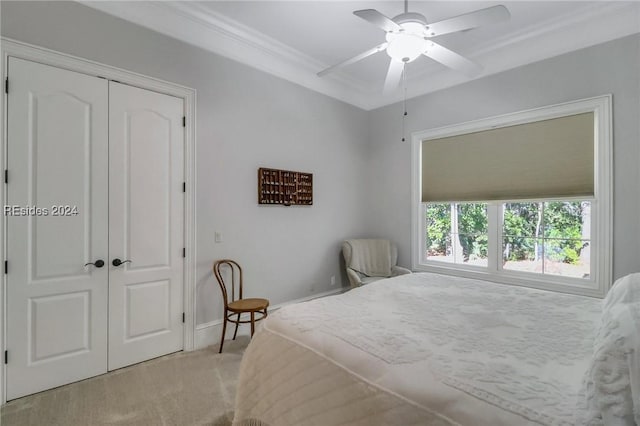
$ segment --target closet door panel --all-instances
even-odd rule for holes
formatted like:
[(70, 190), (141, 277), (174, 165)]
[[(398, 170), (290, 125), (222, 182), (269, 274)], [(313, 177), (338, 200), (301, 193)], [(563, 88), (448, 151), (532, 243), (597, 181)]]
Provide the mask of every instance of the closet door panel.
[[(182, 125), (183, 99), (112, 82), (110, 86), (110, 273), (109, 370), (180, 350), (183, 346), (182, 300), (183, 278), (183, 220), (184, 196), (182, 191), (183, 171), (184, 129)], [(126, 262), (118, 265), (112, 264), (115, 259)]]
[(126, 163), (124, 172), (127, 181), (124, 186), (126, 207), (125, 227), (124, 232), (126, 236), (125, 249), (131, 258), (135, 258), (135, 264), (130, 264), (130, 270), (137, 270), (153, 268), (165, 268), (170, 266), (170, 232), (171, 170), (170, 158), (171, 138), (171, 122), (170, 117), (160, 115), (155, 111), (139, 110), (126, 113), (127, 130), (124, 135)]
[(11, 88), (8, 97), (8, 159), (9, 181), (7, 188), (7, 254), (9, 270), (7, 276), (7, 349), (10, 355), (7, 370), (7, 396), (11, 399), (103, 373), (107, 367), (107, 319), (108, 269), (85, 264), (100, 259), (107, 260), (108, 250), (108, 143), (107, 139), (108, 85), (106, 80), (11, 57), (8, 62), (8, 72)]
[[(79, 213), (91, 210), (91, 117), (91, 103), (68, 92), (31, 94), (28, 120), (33, 124), (28, 165), (30, 184), (28, 190), (31, 194), (29, 205), (48, 208), (50, 215), (32, 218), (32, 235), (34, 279), (73, 276), (78, 273), (78, 267), (89, 256), (90, 236), (90, 215)], [(61, 167), (67, 163), (75, 167)]]

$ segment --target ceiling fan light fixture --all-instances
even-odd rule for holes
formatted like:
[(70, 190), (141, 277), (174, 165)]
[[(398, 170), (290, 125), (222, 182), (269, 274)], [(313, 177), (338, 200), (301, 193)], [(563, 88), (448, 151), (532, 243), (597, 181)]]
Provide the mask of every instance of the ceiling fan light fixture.
[(424, 32), (424, 26), (419, 23), (411, 22), (401, 23), (402, 31), (387, 32), (386, 39), (388, 43), (386, 52), (394, 60), (407, 63), (411, 62), (421, 55), (425, 51), (428, 46), (428, 41), (425, 37)]
[(390, 58), (384, 89), (385, 93), (389, 92), (398, 86), (401, 78), (405, 77), (405, 65), (420, 56), (425, 56), (445, 66), (461, 72), (472, 78), (480, 74), (482, 70), (481, 66), (438, 43), (431, 41), (431, 38), (475, 28), (509, 19), (510, 13), (504, 5), (497, 5), (436, 22), (428, 23), (423, 14), (408, 11), (408, 0), (405, 0), (404, 13), (391, 18), (374, 9), (355, 10), (353, 14), (386, 32), (386, 41), (368, 50), (321, 71), (316, 74), (321, 77), (337, 69), (354, 63), (385, 50)]

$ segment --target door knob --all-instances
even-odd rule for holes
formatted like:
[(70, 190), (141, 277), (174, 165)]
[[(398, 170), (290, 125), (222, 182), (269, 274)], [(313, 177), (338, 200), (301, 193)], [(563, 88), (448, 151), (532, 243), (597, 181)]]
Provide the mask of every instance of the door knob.
[(103, 260), (99, 259), (94, 262), (90, 262), (85, 264), (84, 266), (93, 265), (98, 268), (99, 268), (103, 267), (105, 263)]
[(125, 260), (123, 261), (118, 258), (114, 258), (116, 259), (113, 259), (112, 264), (113, 266), (117, 267), (123, 264), (128, 262), (131, 263), (131, 260)]

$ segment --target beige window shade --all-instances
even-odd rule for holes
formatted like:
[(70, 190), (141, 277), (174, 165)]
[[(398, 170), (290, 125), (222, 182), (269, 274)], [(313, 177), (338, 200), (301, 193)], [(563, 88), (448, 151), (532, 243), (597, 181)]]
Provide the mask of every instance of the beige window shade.
[(594, 194), (594, 114), (590, 112), (558, 118), (488, 130), (450, 137), (422, 141), (422, 202), (507, 200), (583, 196), (591, 198)]

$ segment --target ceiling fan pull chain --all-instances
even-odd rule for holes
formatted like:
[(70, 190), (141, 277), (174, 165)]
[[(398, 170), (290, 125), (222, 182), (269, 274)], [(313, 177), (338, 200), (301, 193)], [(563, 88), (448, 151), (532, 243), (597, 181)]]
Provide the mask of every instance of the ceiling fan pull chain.
[(402, 74), (403, 86), (403, 106), (402, 129), (402, 142), (405, 142), (405, 124), (407, 115), (408, 115), (406, 106), (407, 94), (406, 74), (407, 66), (406, 62), (405, 61)]

